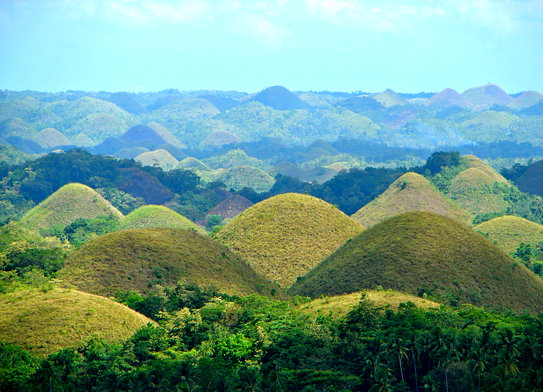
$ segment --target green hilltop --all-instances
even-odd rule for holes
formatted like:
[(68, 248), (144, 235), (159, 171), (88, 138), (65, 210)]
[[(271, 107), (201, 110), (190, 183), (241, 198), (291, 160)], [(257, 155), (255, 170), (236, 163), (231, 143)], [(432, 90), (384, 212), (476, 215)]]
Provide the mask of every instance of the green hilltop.
[(523, 242), (534, 245), (543, 240), (543, 225), (541, 225), (520, 217), (508, 215), (495, 218), (475, 226), (474, 229), (486, 235), (490, 240), (495, 242), (499, 247), (510, 253), (515, 251), (519, 246)]
[(188, 157), (180, 161), (176, 168), (181, 169), (189, 170), (202, 171), (210, 171), (211, 169), (201, 161), (196, 158), (192, 157)]
[(41, 147), (47, 148), (59, 146), (63, 146), (72, 144), (69, 139), (65, 137), (62, 133), (57, 130), (53, 128), (46, 128), (41, 131), (36, 135), (35, 140)]
[(448, 196), (460, 206), (469, 212), (474, 215), (488, 213), (505, 211), (510, 204), (504, 199), (502, 194), (493, 191), (492, 186), (497, 180), (479, 168), (472, 167), (463, 171), (453, 178), (449, 187)]
[(125, 306), (106, 298), (76, 290), (56, 288), (45, 292), (37, 289), (22, 290), (0, 295), (0, 340), (6, 342), (17, 345), (35, 354), (44, 356), (67, 347), (76, 347), (92, 338), (97, 338), (114, 342), (120, 342), (126, 340), (139, 329), (153, 321)]
[(358, 305), (362, 296), (376, 306), (386, 309), (397, 310), (400, 304), (410, 302), (423, 309), (438, 308), (442, 305), (434, 301), (409, 294), (404, 293), (389, 289), (390, 290), (368, 290), (334, 296), (322, 296), (311, 301), (300, 305), (299, 309), (306, 313), (315, 317), (319, 315), (325, 316), (340, 317), (344, 316)]
[(158, 205), (146, 205), (138, 208), (127, 215), (121, 220), (121, 229), (148, 228), (160, 228), (158, 227), (168, 228), (191, 229), (203, 234), (206, 232), (202, 228), (185, 217), (170, 209), (164, 206)]
[(330, 204), (313, 196), (289, 193), (272, 197), (250, 207), (227, 224), (215, 235), (218, 240), (245, 259), (257, 270), (283, 287), (289, 287), (297, 277), (306, 273), (345, 242), (362, 231), (363, 227)]
[(273, 288), (269, 282), (255, 273), (249, 265), (220, 244), (191, 230), (164, 228), (149, 228), (125, 230), (104, 235), (91, 240), (69, 256), (63, 269), (59, 271), (58, 276), (82, 290), (102, 295), (112, 295), (119, 291), (135, 290), (141, 292), (148, 292), (154, 284), (173, 286), (178, 282), (195, 283), (202, 287), (213, 286), (229, 294), (245, 295), (255, 293), (270, 294)]
[(357, 211), (352, 217), (355, 220), (366, 227), (370, 227), (392, 216), (402, 213), (412, 211), (427, 211), (450, 217), (460, 222), (467, 223), (471, 221), (470, 215), (465, 211), (455, 205), (447, 199), (424, 177), (411, 171), (401, 176), (389, 186), (385, 192), (369, 203)]
[(177, 166), (179, 162), (177, 160), (172, 154), (164, 149), (158, 149), (153, 151), (144, 152), (134, 158), (134, 160), (140, 163), (144, 166), (150, 166), (159, 167), (166, 171), (173, 169)]
[(435, 297), (453, 302), (466, 302), (484, 307), (536, 313), (543, 311), (543, 281), (521, 264), (516, 262), (490, 241), (467, 226), (443, 216), (426, 212), (410, 212), (393, 217), (365, 231), (342, 247), (293, 285), (290, 290), (291, 294), (307, 295), (314, 298), (323, 295), (335, 295), (380, 287), (397, 290), (416, 295), (426, 293)]
[(495, 181), (503, 183), (507, 185), (508, 181), (499, 173), (494, 169), (479, 158), (473, 155), (464, 155), (468, 168), (475, 168), (485, 173), (489, 176)]
[(112, 215), (120, 219), (124, 216), (109, 202), (93, 189), (85, 185), (77, 183), (70, 183), (62, 187), (29, 211), (21, 218), (21, 222), (29, 228), (34, 229), (50, 228), (55, 225), (60, 225), (64, 227), (78, 218), (94, 218), (103, 215)]

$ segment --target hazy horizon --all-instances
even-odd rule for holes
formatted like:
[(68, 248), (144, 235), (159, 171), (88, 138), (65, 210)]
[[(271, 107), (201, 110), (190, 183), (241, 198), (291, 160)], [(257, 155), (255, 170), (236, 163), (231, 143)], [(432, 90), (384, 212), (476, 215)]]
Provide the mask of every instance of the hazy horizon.
[(354, 91), (379, 92), (389, 88), (402, 93), (437, 92), (449, 87), (459, 92), (488, 83), (496, 84), (512, 94), (528, 90), (543, 91), (543, 2), (535, 0), (515, 1), (465, 0), (425, 1), (297, 0), (278, 0), (255, 2), (243, 0), (112, 0), (52, 1), (15, 0), (0, 2), (0, 89), (47, 91), (160, 91), (166, 89), (239, 91), (253, 93), (274, 85), (282, 85), (293, 91)]

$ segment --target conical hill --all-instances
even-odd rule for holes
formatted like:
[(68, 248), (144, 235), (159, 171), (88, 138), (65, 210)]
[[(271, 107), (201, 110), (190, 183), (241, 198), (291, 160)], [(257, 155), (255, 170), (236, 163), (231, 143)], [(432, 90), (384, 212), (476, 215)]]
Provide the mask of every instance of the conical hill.
[(249, 265), (220, 244), (191, 230), (159, 228), (125, 230), (104, 235), (91, 240), (69, 256), (63, 268), (58, 274), (59, 278), (71, 283), (82, 290), (102, 295), (112, 295), (119, 291), (134, 290), (147, 293), (155, 283), (170, 287), (180, 281), (197, 284), (202, 287), (214, 286), (224, 293), (243, 295), (255, 293), (270, 294), (273, 287), (267, 280), (257, 275)]
[(538, 242), (543, 241), (543, 225), (530, 221), (520, 217), (508, 215), (495, 218), (477, 225), (474, 229), (486, 235), (490, 240), (494, 242), (508, 253), (513, 252), (517, 249), (522, 242), (535, 246)]
[(505, 211), (509, 205), (500, 193), (493, 192), (491, 187), (496, 182), (495, 178), (475, 167), (472, 167), (463, 171), (454, 178), (450, 183), (448, 196), (455, 201), (455, 203), (474, 215), (486, 213)]
[(479, 158), (473, 155), (464, 155), (468, 165), (468, 168), (476, 168), (480, 170), (488, 175), (495, 181), (503, 183), (508, 185), (508, 181), (499, 173), (494, 169)]
[(525, 310), (535, 313), (543, 311), (543, 281), (521, 264), (515, 261), (487, 239), (467, 226), (440, 215), (424, 212), (410, 212), (393, 217), (365, 231), (342, 247), (293, 285), (290, 290), (291, 294), (307, 295), (314, 298), (323, 295), (334, 295), (354, 292), (363, 289), (373, 289), (381, 286), (385, 289), (393, 289), (416, 295), (427, 293), (444, 301), (467, 303), (498, 309), (509, 309), (520, 312)]
[(471, 222), (471, 217), (467, 212), (456, 206), (448, 200), (437, 190), (432, 185), (427, 179), (420, 175), (412, 172), (408, 172), (400, 177), (393, 183), (389, 186), (385, 192), (356, 212), (352, 217), (356, 221), (367, 227), (372, 226), (390, 217), (404, 212), (415, 211), (428, 211), (447, 216), (464, 223)]
[(22, 217), (21, 222), (31, 229), (36, 229), (49, 228), (58, 224), (64, 226), (79, 218), (93, 218), (103, 215), (112, 215), (120, 219), (123, 215), (112, 204), (91, 188), (85, 185), (77, 183), (70, 183), (62, 187), (46, 199), (30, 210)]
[(244, 211), (221, 229), (216, 236), (219, 241), (244, 258), (257, 270), (283, 287), (288, 287), (300, 276), (306, 273), (334, 251), (346, 241), (362, 231), (363, 227), (333, 206), (320, 199), (306, 195), (290, 193), (276, 196), (256, 204)]
[(99, 296), (75, 290), (57, 288), (46, 292), (35, 289), (18, 291), (0, 295), (0, 340), (6, 342), (17, 345), (35, 354), (44, 356), (67, 347), (76, 347), (94, 337), (113, 342), (126, 340), (139, 329), (153, 321), (125, 306), (106, 298)]
[(166, 228), (192, 229), (201, 233), (205, 233), (205, 230), (185, 217), (170, 209), (164, 206), (158, 205), (146, 205), (136, 209), (124, 217), (121, 222), (121, 229), (146, 228), (157, 228), (161, 227)]

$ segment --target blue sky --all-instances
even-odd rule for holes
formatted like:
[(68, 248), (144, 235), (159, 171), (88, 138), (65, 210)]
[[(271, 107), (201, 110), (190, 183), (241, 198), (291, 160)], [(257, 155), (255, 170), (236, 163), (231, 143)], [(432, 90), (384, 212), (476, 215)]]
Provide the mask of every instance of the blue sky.
[(543, 0), (508, 1), (496, 0), (370, 0), (221, 0), (0, 0), (0, 89), (55, 91), (67, 90), (154, 91), (170, 88), (184, 90), (209, 89), (254, 92), (271, 85), (283, 85), (292, 90), (379, 91), (389, 88), (402, 92), (438, 91), (449, 86), (460, 91), (489, 82), (496, 83), (511, 93), (532, 89), (543, 92)]

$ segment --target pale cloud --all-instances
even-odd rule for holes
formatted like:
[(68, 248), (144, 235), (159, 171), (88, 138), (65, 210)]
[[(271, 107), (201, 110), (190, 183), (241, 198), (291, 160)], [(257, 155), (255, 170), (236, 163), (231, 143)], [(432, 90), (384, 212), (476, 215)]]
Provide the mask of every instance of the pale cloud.
[(235, 31), (249, 40), (255, 40), (259, 43), (264, 44), (271, 48), (279, 48), (284, 44), (285, 40), (292, 36), (292, 32), (284, 27), (275, 24), (265, 17), (257, 14), (244, 14), (235, 18), (233, 26)]

